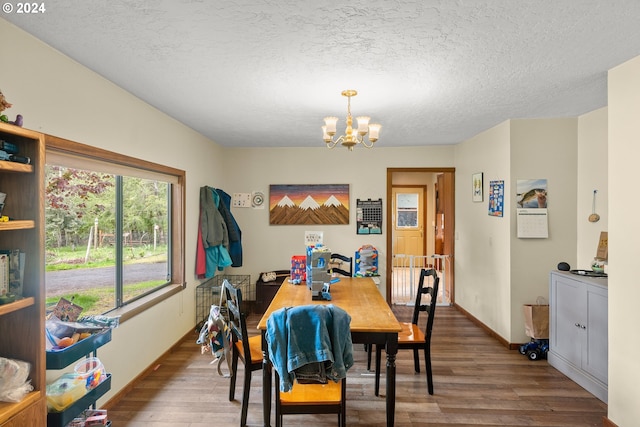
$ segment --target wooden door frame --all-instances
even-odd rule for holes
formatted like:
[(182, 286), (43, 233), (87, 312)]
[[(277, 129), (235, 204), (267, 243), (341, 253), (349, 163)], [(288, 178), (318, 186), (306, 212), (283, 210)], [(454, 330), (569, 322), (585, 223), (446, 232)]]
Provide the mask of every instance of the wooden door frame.
[[(451, 167), (427, 167), (425, 168), (387, 168), (387, 182), (386, 225), (386, 243), (387, 251), (386, 258), (386, 298), (387, 302), (392, 303), (392, 265), (393, 261), (392, 256), (393, 249), (392, 232), (392, 200), (393, 174), (397, 172), (436, 173), (444, 173), (445, 191), (440, 196), (440, 201), (446, 219), (444, 252), (450, 254), (449, 263), (450, 268), (447, 275), (449, 279), (454, 285), (454, 250), (455, 222), (455, 168)], [(452, 306), (454, 303), (454, 294), (453, 287), (450, 297)], [(441, 193), (443, 189), (438, 189)]]

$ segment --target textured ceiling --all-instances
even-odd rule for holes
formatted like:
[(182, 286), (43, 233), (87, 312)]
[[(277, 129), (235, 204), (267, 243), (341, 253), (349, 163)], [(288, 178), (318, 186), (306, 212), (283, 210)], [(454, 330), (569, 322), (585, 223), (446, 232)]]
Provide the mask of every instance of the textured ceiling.
[(339, 94), (345, 89), (356, 89), (360, 94), (351, 100), (353, 115), (369, 115), (383, 125), (378, 146), (409, 146), (458, 143), (507, 119), (576, 116), (606, 105), (606, 70), (640, 54), (640, 0), (546, 0), (526, 1), (504, 0), (355, 0), (347, 2), (312, 0), (57, 0), (45, 3), (46, 13), (24, 15), (2, 13), (4, 18), (140, 98), (224, 146), (312, 147), (323, 145), (320, 128), (324, 115), (339, 116), (338, 132), (343, 131), (347, 100)]

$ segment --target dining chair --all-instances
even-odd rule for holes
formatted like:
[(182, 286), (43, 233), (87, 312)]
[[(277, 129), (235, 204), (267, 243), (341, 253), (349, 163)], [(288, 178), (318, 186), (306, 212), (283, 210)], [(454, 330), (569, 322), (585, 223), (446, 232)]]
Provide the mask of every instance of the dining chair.
[[(330, 263), (332, 267), (332, 271), (346, 277), (352, 277), (353, 275), (352, 270), (353, 272), (353, 257), (348, 257), (344, 255), (337, 253), (332, 253), (330, 257)], [(344, 263), (349, 265), (348, 271), (345, 266), (343, 269), (342, 265)], [(340, 267), (333, 267), (336, 263)]]
[[(419, 350), (423, 349), (425, 359), (428, 394), (433, 395), (433, 384), (430, 345), (434, 318), (437, 301), (439, 282), (439, 278), (435, 269), (422, 269), (420, 275), (419, 284), (411, 323), (401, 322), (402, 330), (398, 335), (398, 350), (404, 350), (408, 349), (413, 350), (414, 360), (414, 368), (416, 373), (420, 373)], [(379, 396), (380, 372), (380, 367), (382, 347), (376, 344), (376, 351), (375, 368), (376, 372), (375, 379), (375, 395)], [(418, 325), (419, 316), (421, 312), (427, 312), (427, 317), (426, 326), (423, 332)], [(422, 302), (423, 295), (429, 295), (431, 300), (427, 303)], [(432, 285), (428, 286), (429, 277), (432, 277)]]
[(233, 401), (235, 397), (235, 390), (238, 367), (238, 360), (241, 360), (244, 365), (244, 376), (243, 395), (241, 411), (241, 419), (240, 423), (241, 427), (245, 427), (247, 418), (252, 372), (258, 370), (262, 369), (263, 363), (262, 343), (260, 335), (248, 337), (246, 322), (246, 316), (242, 306), (242, 294), (241, 289), (234, 287), (228, 280), (224, 280), (223, 285), (226, 301), (226, 307), (228, 311), (228, 325), (230, 329), (232, 337), (231, 356), (232, 357), (229, 396), (229, 400)]
[[(353, 363), (353, 348), (349, 331), (350, 317), (345, 311), (332, 305), (311, 305), (294, 307), (274, 312), (267, 321), (267, 340), (269, 347), (269, 355), (274, 367), (275, 379), (274, 385), (275, 391), (276, 427), (282, 427), (284, 414), (337, 414), (339, 427), (346, 427), (346, 372)], [(300, 361), (300, 366), (291, 371), (290, 361)], [(303, 369), (313, 365), (314, 369)], [(285, 381), (281, 378), (281, 374), (286, 376)], [(315, 350), (309, 352), (309, 345)]]
[(281, 392), (279, 385), (279, 375), (275, 370), (275, 385), (276, 427), (282, 427), (283, 423), (283, 416), (289, 414), (338, 414), (338, 425), (341, 427), (346, 427), (346, 378), (340, 379), (337, 383), (329, 379), (326, 384), (315, 383), (303, 384), (295, 382), (290, 392)]

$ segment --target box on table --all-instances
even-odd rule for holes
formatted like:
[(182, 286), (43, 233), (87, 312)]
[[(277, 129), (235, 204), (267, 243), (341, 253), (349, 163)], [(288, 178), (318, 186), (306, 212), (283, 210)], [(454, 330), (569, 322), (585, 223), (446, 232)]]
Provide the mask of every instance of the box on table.
[(301, 282), (306, 280), (306, 255), (294, 255), (291, 259), (291, 264), (290, 279), (295, 282)]

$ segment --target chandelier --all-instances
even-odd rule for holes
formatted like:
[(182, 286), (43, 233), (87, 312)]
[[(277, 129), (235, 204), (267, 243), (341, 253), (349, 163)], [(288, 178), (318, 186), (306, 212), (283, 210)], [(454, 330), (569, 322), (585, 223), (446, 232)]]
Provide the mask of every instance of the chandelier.
[[(341, 95), (348, 98), (347, 108), (346, 127), (345, 134), (335, 139), (334, 139), (338, 117), (324, 117), (325, 124), (322, 128), (323, 132), (323, 139), (329, 149), (331, 149), (340, 144), (352, 152), (356, 145), (361, 144), (367, 148), (372, 148), (374, 144), (378, 139), (381, 124), (369, 124), (370, 117), (364, 116), (356, 117), (357, 121), (357, 129), (352, 127), (353, 122), (350, 107), (350, 98), (357, 95), (357, 90), (344, 90)], [(368, 142), (364, 137), (368, 135)]]

